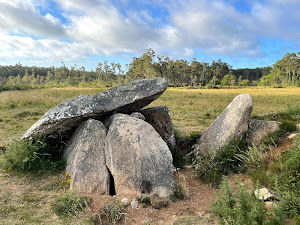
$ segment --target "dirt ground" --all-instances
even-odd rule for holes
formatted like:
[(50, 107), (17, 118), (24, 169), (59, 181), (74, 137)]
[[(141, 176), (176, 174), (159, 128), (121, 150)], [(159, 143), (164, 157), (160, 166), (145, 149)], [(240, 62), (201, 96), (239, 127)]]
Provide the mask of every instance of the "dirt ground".
[[(125, 219), (117, 224), (125, 224), (136, 225), (149, 224), (153, 225), (162, 224), (168, 225), (177, 224), (189, 224), (193, 225), (200, 224), (209, 224), (213, 225), (218, 224), (216, 219), (210, 212), (210, 207), (211, 203), (215, 198), (216, 189), (208, 185), (202, 184), (199, 180), (195, 179), (195, 175), (192, 169), (188, 168), (183, 171), (176, 172), (177, 181), (183, 186), (183, 190), (188, 197), (184, 200), (179, 200), (175, 202), (168, 201), (169, 205), (160, 209), (156, 209), (151, 206), (148, 206), (142, 203), (139, 204), (137, 209), (132, 209), (130, 205), (127, 208)], [(121, 197), (111, 196), (93, 196), (89, 196), (92, 200), (92, 207), (94, 212), (97, 213), (104, 206), (116, 199), (121, 201)], [(248, 190), (253, 191), (253, 186), (251, 181), (247, 176), (240, 174), (234, 174), (229, 177), (229, 180), (233, 187), (237, 185), (235, 183), (237, 175), (243, 183), (244, 183)], [(159, 199), (150, 199), (153, 201), (159, 201)], [(102, 224), (106, 224), (103, 221)]]

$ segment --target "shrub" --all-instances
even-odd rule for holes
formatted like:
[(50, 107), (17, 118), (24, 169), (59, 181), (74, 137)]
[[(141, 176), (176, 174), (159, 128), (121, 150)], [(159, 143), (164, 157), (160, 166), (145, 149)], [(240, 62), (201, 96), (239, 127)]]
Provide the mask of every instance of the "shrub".
[(124, 214), (125, 216), (125, 210), (123, 206), (116, 200), (110, 204), (103, 207), (101, 211), (107, 218), (111, 223), (115, 224), (121, 219)]
[(287, 216), (292, 217), (296, 217), (300, 215), (300, 200), (299, 202), (300, 196), (300, 147), (297, 142), (291, 149), (283, 154), (281, 159), (282, 165), (283, 170), (281, 172), (278, 177), (278, 181), (276, 187), (280, 201), (280, 207), (286, 212)]
[(90, 200), (85, 196), (80, 195), (74, 192), (67, 192), (57, 197), (56, 199), (51, 205), (52, 210), (59, 216), (66, 218), (77, 215), (77, 214), (90, 205)]
[(195, 162), (195, 167), (197, 176), (203, 183), (210, 184), (214, 186), (218, 186), (222, 179), (223, 175), (227, 175), (231, 172), (237, 172), (242, 170), (242, 163), (244, 162), (239, 159), (238, 155), (244, 154), (245, 150), (248, 146), (245, 141), (232, 141), (222, 149), (218, 150), (215, 156), (207, 155), (208, 156), (201, 155), (203, 156), (198, 156)]
[(35, 139), (33, 140), (25, 139), (19, 141), (15, 140), (5, 151), (0, 162), (3, 169), (10, 171), (20, 172), (24, 173), (33, 172), (39, 172), (44, 169), (55, 169), (60, 170), (66, 167), (66, 161), (63, 157), (62, 145), (56, 141), (43, 139)]
[(252, 195), (247, 192), (245, 187), (237, 177), (237, 191), (235, 195), (232, 189), (227, 178), (224, 178), (221, 185), (221, 189), (222, 195), (217, 190), (216, 196), (216, 200), (212, 203), (211, 207), (212, 213), (216, 215), (221, 225), (226, 224), (235, 225), (270, 224), (282, 224), (284, 217), (280, 214), (272, 215), (272, 217), (267, 217), (264, 201), (259, 199)]
[(291, 116), (295, 121), (300, 122), (300, 107), (292, 107), (290, 105), (286, 111), (287, 114), (291, 115)]
[(248, 172), (251, 172), (256, 171), (260, 169), (264, 169), (266, 164), (265, 163), (265, 157), (264, 153), (268, 148), (266, 145), (262, 144), (261, 145), (255, 146), (250, 146), (246, 149), (244, 151), (242, 154), (237, 154), (237, 156), (236, 156), (243, 164), (244, 169)]

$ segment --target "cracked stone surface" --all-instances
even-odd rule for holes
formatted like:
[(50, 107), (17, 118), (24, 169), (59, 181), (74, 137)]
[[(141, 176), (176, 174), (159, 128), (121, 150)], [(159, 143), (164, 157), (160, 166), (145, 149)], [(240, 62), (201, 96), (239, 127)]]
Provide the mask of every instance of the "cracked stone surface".
[(194, 146), (194, 150), (193, 151), (196, 156), (203, 155), (210, 155), (214, 156), (219, 149), (224, 147), (231, 141), (236, 140), (240, 140), (246, 132), (248, 130), (248, 126), (252, 109), (252, 97), (248, 94), (240, 94), (234, 98), (234, 99), (226, 108), (203, 134), (199, 140)]
[(156, 99), (167, 89), (168, 85), (167, 81), (162, 78), (155, 78), (153, 79), (146, 79), (134, 81), (128, 84), (127, 84), (112, 88), (104, 92), (94, 95), (85, 95), (69, 99), (61, 103), (47, 112), (34, 124), (26, 131), (22, 138), (31, 138), (37, 136), (42, 136), (56, 134), (65, 135), (80, 124), (81, 122), (91, 118), (98, 119), (119, 112), (126, 113), (137, 111), (146, 106)]

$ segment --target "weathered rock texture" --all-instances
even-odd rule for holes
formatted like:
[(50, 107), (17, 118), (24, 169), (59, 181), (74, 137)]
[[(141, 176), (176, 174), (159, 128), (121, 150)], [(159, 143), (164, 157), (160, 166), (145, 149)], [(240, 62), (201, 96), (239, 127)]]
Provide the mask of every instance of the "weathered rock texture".
[(194, 151), (193, 151), (196, 156), (203, 154), (204, 155), (215, 155), (218, 150), (223, 147), (227, 145), (230, 141), (235, 140), (241, 139), (247, 130), (249, 122), (252, 109), (252, 97), (248, 94), (242, 94), (235, 97), (234, 99), (219, 116), (212, 124), (204, 133), (201, 137), (198, 142), (194, 147)]
[(124, 114), (115, 114), (110, 125), (106, 141), (106, 148), (105, 153), (107, 166), (109, 169), (114, 179), (116, 193), (119, 195), (134, 195), (138, 196), (143, 193), (148, 194), (157, 194), (161, 197), (167, 197), (172, 193), (174, 186), (174, 178), (172, 170), (172, 155), (167, 145), (151, 125), (144, 121)]
[(116, 87), (95, 95), (93, 96), (89, 95), (85, 95), (70, 99), (63, 102), (50, 110), (46, 113), (24, 134), (22, 138), (27, 138), (37, 136), (41, 136), (53, 134), (61, 134), (66, 132), (79, 125), (81, 121), (87, 120), (89, 118), (99, 118), (105, 115), (121, 112), (132, 112), (143, 108), (161, 95), (166, 89), (168, 84), (164, 78), (156, 78), (154, 79), (147, 79), (134, 81), (128, 84)]
[(154, 127), (154, 128), (163, 139), (168, 145), (171, 151), (175, 149), (176, 145), (176, 143), (172, 121), (170, 114), (170, 112), (167, 106), (160, 106), (158, 107), (148, 108), (140, 111), (140, 113), (144, 115), (145, 119), (146, 123), (147, 122)]
[(245, 139), (248, 143), (255, 144), (257, 144), (261, 142), (263, 138), (267, 136), (269, 133), (278, 131), (281, 123), (276, 121), (267, 121), (254, 119), (250, 119), (249, 126), (248, 130), (246, 134)]
[(109, 194), (110, 176), (106, 166), (104, 150), (105, 146), (106, 133), (107, 131), (104, 125), (99, 121), (93, 119), (89, 119), (89, 120), (82, 123), (76, 130), (74, 134), (71, 138), (65, 151), (65, 155), (67, 159), (68, 167), (67, 165), (66, 170), (71, 176), (71, 180), (70, 189), (81, 192), (90, 193)]
[(145, 119), (144, 115), (138, 112), (133, 112), (135, 113), (132, 113), (129, 115), (135, 118), (145, 120)]

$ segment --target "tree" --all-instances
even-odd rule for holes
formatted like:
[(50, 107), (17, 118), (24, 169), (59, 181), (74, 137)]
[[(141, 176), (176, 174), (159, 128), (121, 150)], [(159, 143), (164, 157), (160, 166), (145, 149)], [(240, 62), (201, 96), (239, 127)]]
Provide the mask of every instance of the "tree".
[(246, 80), (242, 80), (240, 83), (240, 86), (250, 86), (250, 83), (248, 79), (244, 79)]
[(236, 77), (234, 75), (230, 74), (226, 75), (225, 75), (221, 81), (221, 85), (226, 86), (234, 86), (236, 81)]

